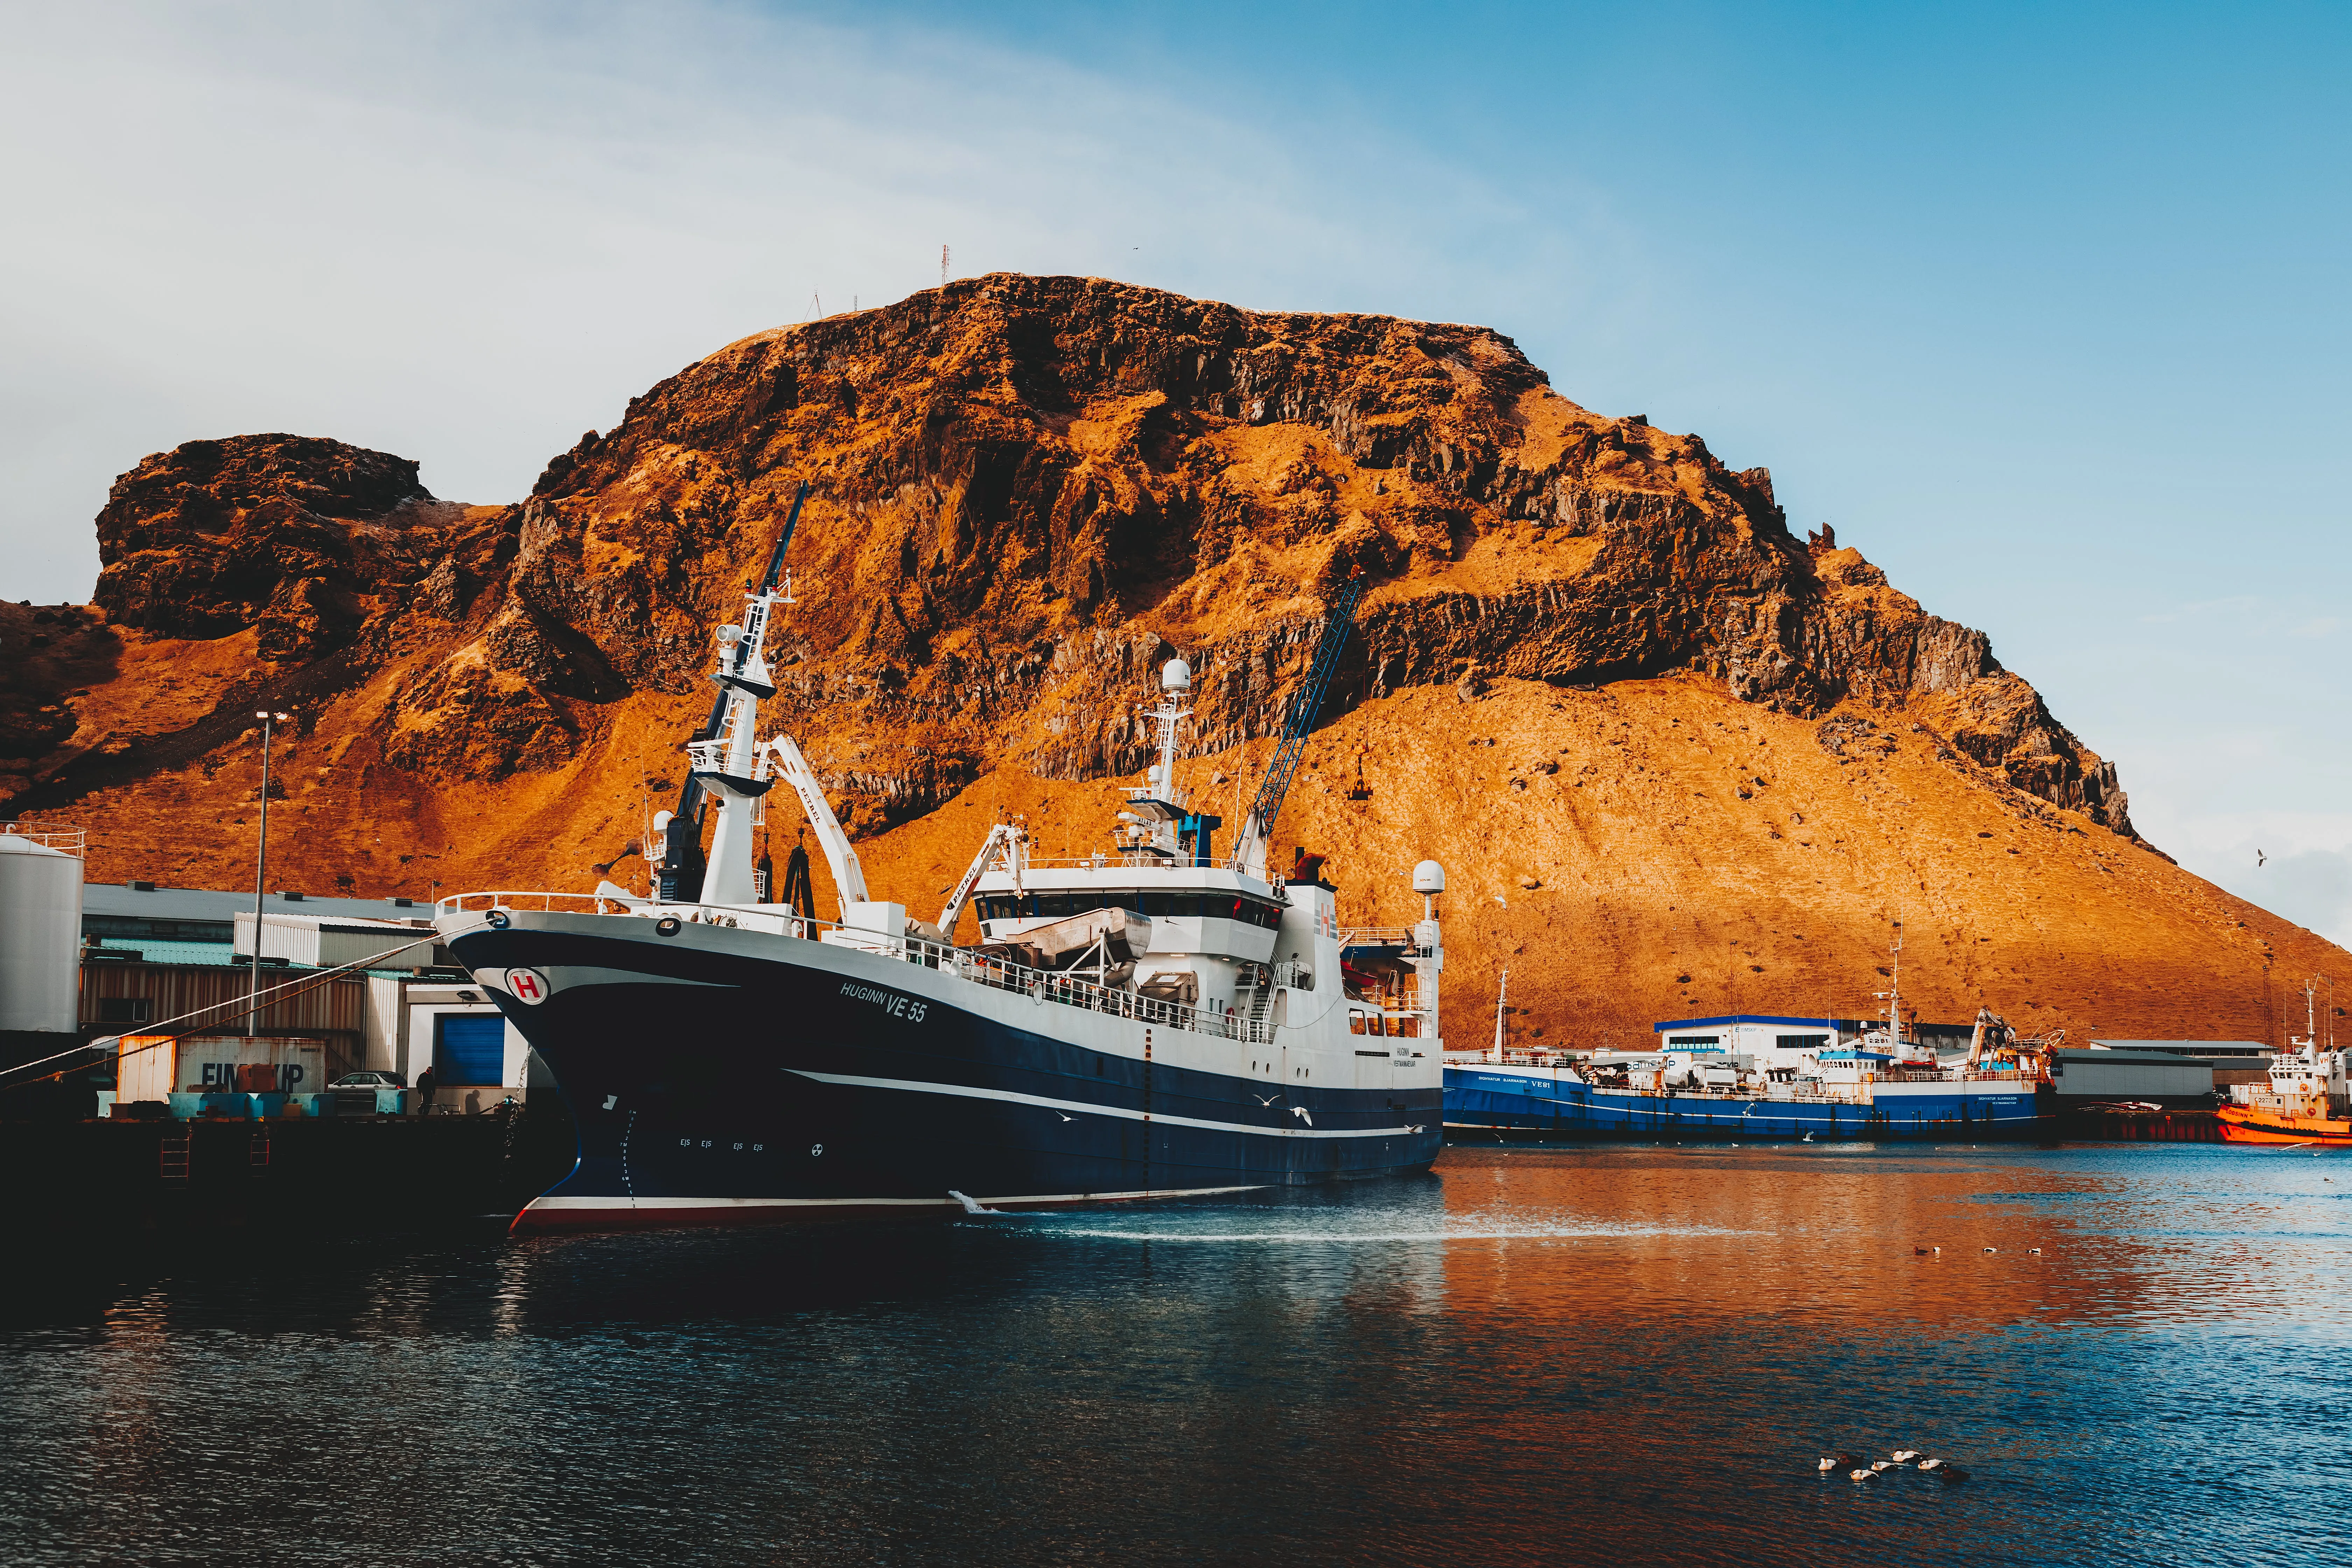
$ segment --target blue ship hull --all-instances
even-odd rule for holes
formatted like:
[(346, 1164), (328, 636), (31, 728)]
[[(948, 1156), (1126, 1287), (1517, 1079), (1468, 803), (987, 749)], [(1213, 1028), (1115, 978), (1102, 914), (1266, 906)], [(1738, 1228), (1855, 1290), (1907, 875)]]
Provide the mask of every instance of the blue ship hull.
[(1804, 1139), (1927, 1140), (2033, 1137), (2045, 1124), (2030, 1082), (1903, 1086), (1908, 1091), (1874, 1105), (1730, 1099), (1690, 1094), (1598, 1091), (1584, 1084), (1469, 1065), (1444, 1068), (1444, 1120), (1449, 1134), (1486, 1132), (1572, 1139), (1595, 1137), (1781, 1141)]
[[(680, 942), (533, 928), (520, 916), (512, 929), (460, 934), (452, 945), (555, 1074), (580, 1130), (576, 1169), (517, 1218), (519, 1228), (730, 1223), (955, 1212), (957, 1192), (991, 1205), (1041, 1206), (1318, 1183), (1424, 1172), (1442, 1145), (1440, 1089), (1310, 1089), (1254, 1076), (1173, 1066), (1179, 1032), (989, 989), (921, 965), (816, 942), (769, 941), (759, 956), (695, 945), (705, 927)], [(545, 1001), (530, 1005), (495, 984), (499, 974), (520, 967), (549, 977)], [(1273, 1048), (1219, 1040), (1237, 1057)]]

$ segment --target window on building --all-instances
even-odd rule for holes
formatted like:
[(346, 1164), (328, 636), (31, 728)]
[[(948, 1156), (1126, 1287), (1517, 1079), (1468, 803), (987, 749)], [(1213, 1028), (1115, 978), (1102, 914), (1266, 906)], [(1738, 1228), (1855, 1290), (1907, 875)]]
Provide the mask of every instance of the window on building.
[(1720, 1046), (1720, 1037), (1671, 1037), (1668, 1040), (1669, 1049), (1705, 1048), (1713, 1048)]
[(175, 919), (147, 916), (85, 914), (80, 926), (85, 935), (106, 940), (138, 939), (217, 942), (231, 942), (234, 925), (228, 921)]
[(146, 997), (108, 997), (100, 999), (100, 1021), (109, 1023), (141, 1024), (151, 1022), (152, 1017), (152, 1001)]
[(1781, 1035), (1774, 1037), (1776, 1045), (1780, 1049), (1812, 1050), (1826, 1048), (1830, 1043), (1830, 1037), (1825, 1035)]

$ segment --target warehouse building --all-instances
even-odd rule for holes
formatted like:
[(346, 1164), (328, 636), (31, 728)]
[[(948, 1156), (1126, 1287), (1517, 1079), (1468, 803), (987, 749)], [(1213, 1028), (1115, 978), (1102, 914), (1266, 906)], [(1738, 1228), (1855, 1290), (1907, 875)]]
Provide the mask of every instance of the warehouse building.
[(2053, 1084), (2060, 1110), (2111, 1104), (2150, 1104), (2181, 1110), (2210, 1108), (2217, 1087), (2265, 1079), (2273, 1048), (2259, 1042), (2241, 1040), (2147, 1040), (2095, 1038), (2087, 1048), (2060, 1048), (2052, 1059)]
[[(412, 1085), (430, 1068), (437, 1110), (474, 1113), (552, 1086), (552, 1079), (480, 989), (433, 938), (427, 909), (409, 900), (313, 899), (288, 890), (266, 899), (259, 921), (261, 1001), (253, 1004), (256, 913), (252, 895), (131, 883), (84, 885), (80, 976), (80, 1034), (87, 1039), (119, 1038), (121, 1089), (144, 1100), (213, 1089), (233, 1076), (270, 1073), (281, 1086), (316, 1089), (362, 1068), (396, 1073)], [(176, 1018), (169, 1037), (154, 1029)]]

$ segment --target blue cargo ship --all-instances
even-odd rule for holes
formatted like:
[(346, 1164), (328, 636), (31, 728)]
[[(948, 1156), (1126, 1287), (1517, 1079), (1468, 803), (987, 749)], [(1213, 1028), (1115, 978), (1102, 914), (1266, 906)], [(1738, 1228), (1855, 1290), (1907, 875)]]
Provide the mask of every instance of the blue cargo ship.
[(1445, 1125), (1455, 1136), (1613, 1137), (1764, 1140), (2017, 1138), (2041, 1131), (2047, 1057), (2039, 1041), (2021, 1040), (1996, 1016), (1980, 1011), (1964, 1058), (1946, 1060), (1926, 1041), (1893, 1024), (1865, 1026), (1829, 1018), (1737, 1015), (1660, 1022), (1649, 1050), (1577, 1054), (1503, 1048), (1447, 1053), (1444, 1078)]

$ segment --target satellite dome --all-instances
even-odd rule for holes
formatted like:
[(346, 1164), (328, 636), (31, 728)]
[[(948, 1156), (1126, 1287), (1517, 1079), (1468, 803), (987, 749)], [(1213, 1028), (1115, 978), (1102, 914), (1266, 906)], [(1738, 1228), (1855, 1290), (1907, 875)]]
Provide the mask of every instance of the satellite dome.
[(1423, 860), (1417, 864), (1413, 872), (1413, 891), (1429, 896), (1444, 891), (1444, 873), (1441, 865), (1433, 860)]
[(1191, 668), (1182, 658), (1171, 658), (1164, 664), (1160, 675), (1163, 690), (1172, 693), (1188, 690), (1191, 683)]

